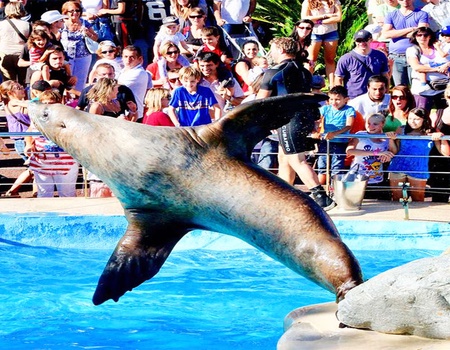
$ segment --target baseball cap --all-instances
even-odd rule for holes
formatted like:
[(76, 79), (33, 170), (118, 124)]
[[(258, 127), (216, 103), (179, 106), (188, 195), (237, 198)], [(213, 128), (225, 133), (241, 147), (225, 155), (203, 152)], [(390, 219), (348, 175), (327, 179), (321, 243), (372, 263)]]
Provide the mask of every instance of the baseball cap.
[(325, 79), (320, 75), (313, 75), (312, 77), (311, 88), (316, 89), (320, 89), (324, 88), (326, 84), (325, 83)]
[(368, 40), (372, 38), (372, 34), (369, 31), (365, 30), (360, 30), (354, 34), (354, 40), (359, 40), (357, 39), (364, 40)]
[(164, 18), (162, 22), (163, 25), (175, 24), (179, 24), (179, 19), (175, 16), (168, 16)]
[(31, 88), (34, 90), (37, 90), (42, 92), (48, 90), (52, 89), (51, 88), (50, 84), (47, 81), (43, 80), (39, 80), (34, 83), (33, 84)]
[(447, 27), (443, 27), (440, 32), (441, 35), (450, 36), (450, 26), (445, 26)]
[(62, 19), (66, 19), (69, 17), (65, 15), (63, 15), (57, 10), (52, 10), (50, 11), (44, 12), (41, 16), (41, 20), (51, 24), (58, 21)]
[(108, 40), (103, 40), (105, 41), (101, 41), (99, 44), (100, 47), (112, 47), (116, 48), (116, 44), (112, 41)]

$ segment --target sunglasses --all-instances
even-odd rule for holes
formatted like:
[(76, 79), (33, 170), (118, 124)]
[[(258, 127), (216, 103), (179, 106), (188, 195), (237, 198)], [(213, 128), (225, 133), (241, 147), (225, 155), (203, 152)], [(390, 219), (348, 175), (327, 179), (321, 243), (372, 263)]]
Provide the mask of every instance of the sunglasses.
[(193, 18), (191, 19), (197, 18), (198, 19), (203, 18), (203, 15), (190, 15), (189, 18)]
[(425, 33), (420, 33), (415, 35), (417, 36), (415, 37), (429, 37), (429, 34)]
[(179, 51), (169, 51), (168, 50), (167, 55), (172, 55), (179, 54)]
[(391, 99), (396, 100), (406, 100), (406, 97), (402, 95), (391, 95)]
[(370, 40), (368, 39), (357, 39), (356, 42), (359, 43), (366, 43)]
[(312, 30), (312, 27), (298, 26), (299, 29), (306, 30)]
[(102, 54), (113, 53), (116, 51), (114, 50), (109, 50), (105, 51), (101, 51)]
[(77, 13), (81, 13), (81, 10), (77, 9), (78, 10), (70, 10), (66, 12), (70, 14)]
[(179, 79), (179, 78), (171, 78), (173, 79), (169, 79), (167, 80), (171, 83), (175, 83), (180, 80)]

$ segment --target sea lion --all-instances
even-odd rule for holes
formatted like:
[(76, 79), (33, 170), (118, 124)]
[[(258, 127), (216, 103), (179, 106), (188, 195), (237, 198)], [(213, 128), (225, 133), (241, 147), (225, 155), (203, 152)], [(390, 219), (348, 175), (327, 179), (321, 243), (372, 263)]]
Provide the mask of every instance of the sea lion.
[(341, 240), (336, 228), (327, 214), (308, 196), (250, 161), (250, 155), (254, 145), (275, 129), (287, 123), (298, 110), (304, 113), (318, 113), (317, 102), (327, 98), (320, 95), (301, 93), (266, 99), (238, 106), (215, 123), (197, 127), (174, 128), (168, 127), (153, 127), (78, 111), (62, 105), (47, 105), (30, 103), (29, 112), (37, 128), (110, 186), (124, 208), (129, 225), (104, 269), (93, 297), (93, 303), (97, 305), (109, 299), (116, 301), (124, 294), (154, 276), (160, 269), (178, 241), (191, 230), (202, 229), (228, 234), (242, 239), (293, 270), (336, 294), (339, 299), (350, 289), (362, 282), (361, 268), (353, 254)]

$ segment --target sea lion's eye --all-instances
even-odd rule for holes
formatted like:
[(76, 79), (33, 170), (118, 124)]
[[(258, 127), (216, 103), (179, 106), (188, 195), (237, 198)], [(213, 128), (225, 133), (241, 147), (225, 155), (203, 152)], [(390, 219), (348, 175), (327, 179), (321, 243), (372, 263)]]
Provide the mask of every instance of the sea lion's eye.
[(66, 126), (64, 122), (61, 122), (60, 125), (61, 128), (66, 128)]
[(49, 117), (49, 111), (46, 109), (45, 109), (42, 114), (41, 120), (42, 119), (44, 121), (48, 121)]

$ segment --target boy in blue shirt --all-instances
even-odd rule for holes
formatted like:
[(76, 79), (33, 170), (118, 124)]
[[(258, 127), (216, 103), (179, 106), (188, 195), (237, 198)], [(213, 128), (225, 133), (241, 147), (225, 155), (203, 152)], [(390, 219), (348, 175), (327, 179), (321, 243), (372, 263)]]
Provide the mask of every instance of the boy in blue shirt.
[[(326, 180), (326, 164), (327, 140), (330, 140), (330, 149), (331, 163), (330, 167), (332, 176), (338, 174), (344, 169), (344, 164), (346, 153), (346, 149), (349, 140), (346, 138), (335, 138), (341, 134), (348, 134), (353, 124), (356, 113), (354, 108), (347, 105), (348, 100), (348, 93), (345, 87), (338, 85), (328, 91), (329, 100), (327, 105), (320, 107), (320, 113), (322, 117), (323, 129), (323, 133), (322, 140), (319, 145), (319, 153), (325, 153), (325, 155), (319, 155), (317, 164), (319, 171), (319, 180), (321, 184), (325, 184)], [(320, 138), (320, 133), (315, 133), (312, 137)]]
[(168, 108), (168, 114), (175, 126), (195, 126), (208, 124), (215, 120), (218, 120), (221, 116), (221, 110), (215, 97), (210, 88), (197, 85), (201, 78), (201, 72), (192, 67), (188, 66), (180, 69), (179, 78), (182, 86), (175, 89)]

